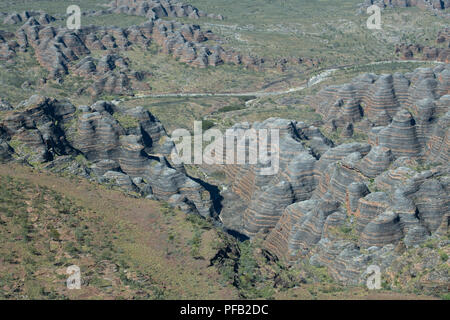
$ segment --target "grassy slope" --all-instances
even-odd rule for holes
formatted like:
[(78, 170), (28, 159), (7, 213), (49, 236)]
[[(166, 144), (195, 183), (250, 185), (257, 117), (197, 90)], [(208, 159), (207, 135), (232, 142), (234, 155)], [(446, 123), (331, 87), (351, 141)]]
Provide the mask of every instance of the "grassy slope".
[[(237, 297), (236, 290), (228, 285), (218, 285), (220, 277), (216, 268), (207, 266), (216, 251), (213, 247), (221, 244), (216, 230), (200, 228), (197, 224), (186, 219), (186, 215), (169, 209), (160, 203), (148, 200), (128, 197), (121, 192), (109, 190), (77, 178), (68, 179), (36, 172), (24, 167), (0, 165), (1, 196), (0, 213), (0, 298), (42, 298), (99, 299), (132, 298), (155, 299), (159, 298), (230, 299)], [(65, 284), (67, 265), (80, 265), (83, 282), (82, 290), (67, 290)]]

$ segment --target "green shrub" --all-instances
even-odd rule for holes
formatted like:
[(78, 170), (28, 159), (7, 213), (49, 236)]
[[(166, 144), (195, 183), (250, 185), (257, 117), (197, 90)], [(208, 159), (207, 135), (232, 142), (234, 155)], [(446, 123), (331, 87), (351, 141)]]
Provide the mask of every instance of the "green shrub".
[(240, 105), (230, 105), (228, 106), (223, 107), (219, 109), (218, 108), (218, 112), (223, 113), (233, 111), (241, 110), (245, 108), (244, 106)]
[(202, 120), (202, 127), (203, 131), (205, 131), (215, 126), (214, 122), (210, 120)]

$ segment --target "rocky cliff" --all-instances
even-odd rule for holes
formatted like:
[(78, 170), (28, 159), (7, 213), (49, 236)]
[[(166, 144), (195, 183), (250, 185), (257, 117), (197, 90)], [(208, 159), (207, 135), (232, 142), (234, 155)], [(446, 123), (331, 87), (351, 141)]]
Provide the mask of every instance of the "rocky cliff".
[[(398, 246), (416, 248), (425, 242), (447, 236), (449, 231), (450, 199), (448, 192), (449, 122), (449, 65), (442, 65), (434, 69), (418, 69), (409, 74), (382, 75), (366, 74), (345, 85), (328, 87), (307, 100), (322, 115), (326, 126), (337, 128), (351, 124), (360, 125), (370, 131), (368, 143), (346, 143), (336, 146), (315, 127), (308, 127), (300, 122), (273, 118), (260, 123), (253, 124), (252, 128), (278, 128), (280, 132), (280, 170), (273, 176), (260, 176), (258, 166), (222, 166), (231, 182), (231, 186), (224, 194), (224, 207), (220, 216), (225, 225), (249, 237), (264, 237), (266, 249), (277, 258), (292, 264), (307, 260), (314, 265), (327, 267), (334, 278), (347, 283), (361, 283), (366, 275), (365, 270), (373, 262), (388, 270), (401, 254), (396, 251)], [(437, 272), (432, 286), (443, 288), (449, 277)], [(239, 124), (232, 128), (249, 128), (249, 124)]]
[(100, 101), (90, 106), (75, 106), (69, 103), (38, 96), (34, 96), (6, 114), (0, 124), (0, 160), (5, 161), (19, 161), (57, 172), (65, 172), (82, 176), (92, 180), (152, 198), (167, 201), (171, 205), (179, 207), (185, 212), (199, 214), (205, 217), (214, 217), (215, 213), (209, 192), (202, 186), (187, 176), (182, 167), (175, 167), (170, 164), (170, 155), (174, 146), (158, 119), (141, 107), (123, 110), (110, 103)]

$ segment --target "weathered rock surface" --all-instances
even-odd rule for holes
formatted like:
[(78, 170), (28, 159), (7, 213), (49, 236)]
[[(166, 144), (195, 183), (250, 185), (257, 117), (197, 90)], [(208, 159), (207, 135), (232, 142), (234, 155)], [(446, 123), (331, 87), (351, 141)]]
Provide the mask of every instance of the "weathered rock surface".
[(388, 244), (395, 244), (402, 239), (403, 235), (400, 223), (400, 219), (398, 214), (391, 211), (386, 211), (380, 214), (374, 219), (366, 225), (361, 235), (360, 242), (362, 247), (368, 248), (374, 246), (378, 247), (382, 247)]
[[(248, 235), (253, 235), (261, 231), (272, 229), (276, 224), (284, 209), (293, 202), (306, 200), (310, 198), (317, 183), (315, 168), (316, 159), (312, 152), (302, 144), (310, 139), (320, 139), (325, 147), (329, 149), (329, 142), (323, 135), (321, 139), (314, 128), (307, 127), (302, 123), (276, 118), (271, 118), (261, 123), (255, 123), (252, 129), (279, 129), (279, 170), (273, 175), (266, 176), (261, 174), (262, 167), (258, 164), (236, 165), (223, 165), (223, 169), (232, 182), (231, 192), (246, 203), (243, 215), (239, 217), (239, 213), (234, 210), (233, 206), (225, 206), (220, 217), (227, 227)], [(240, 130), (251, 128), (246, 124), (238, 124), (233, 127), (236, 133)], [(245, 149), (239, 151), (246, 153)]]
[(72, 173), (118, 187), (130, 192), (136, 192), (145, 195), (152, 194), (155, 199), (167, 200), (175, 195), (180, 195), (172, 205), (184, 208), (191, 213), (196, 213), (206, 217), (215, 215), (210, 194), (204, 187), (187, 176), (184, 170), (174, 169), (167, 158), (174, 147), (159, 120), (141, 107), (123, 110), (108, 102), (100, 101), (90, 106), (81, 106), (77, 109), (72, 104), (38, 96), (34, 96), (18, 106), (0, 122), (0, 161), (14, 161), (13, 156), (32, 164), (43, 164), (47, 169), (57, 171), (68, 170)]
[(266, 239), (267, 248), (280, 257), (285, 257), (288, 261), (299, 256), (296, 255), (306, 252), (321, 239), (325, 224), (327, 218), (339, 208), (339, 203), (335, 202), (324, 202), (317, 200), (306, 200), (306, 201), (294, 203), (286, 208), (278, 223)]
[[(352, 83), (340, 86), (329, 86), (320, 91), (316, 96), (306, 99), (324, 119), (328, 128), (343, 128), (343, 136), (350, 137), (356, 129), (369, 130), (369, 142), (373, 145), (388, 148), (395, 158), (406, 156), (415, 158), (426, 159), (433, 153), (436, 159), (447, 158), (448, 139), (444, 129), (449, 102), (448, 94), (449, 88), (449, 64), (444, 64), (433, 69), (425, 68), (416, 69), (412, 74), (405, 75), (401, 74), (376, 76), (372, 74), (366, 74), (355, 78)], [(377, 161), (384, 161), (379, 170), (383, 171), (382, 166), (387, 164), (393, 159), (377, 160), (371, 159), (370, 162)], [(377, 173), (370, 173), (366, 171), (367, 177)], [(434, 146), (436, 142), (441, 150)], [(365, 164), (364, 170), (370, 170)], [(434, 131), (440, 138), (436, 139)]]
[[(449, 201), (446, 159), (448, 160), (448, 64), (433, 69), (423, 68), (409, 74), (381, 75), (366, 74), (355, 78), (351, 84), (327, 87), (309, 100), (316, 110), (323, 115), (325, 121), (343, 129), (352, 123), (356, 128), (370, 128), (369, 143), (352, 142), (336, 146), (322, 135), (319, 130), (297, 122), (275, 118), (251, 125), (247, 123), (234, 125), (233, 130), (256, 128), (276, 128), (280, 130), (280, 160), (279, 171), (271, 176), (261, 176), (258, 165), (221, 165), (230, 181), (230, 187), (224, 193), (223, 207), (220, 217), (226, 227), (250, 237), (263, 237), (265, 249), (278, 258), (292, 264), (307, 260), (314, 265), (325, 266), (335, 279), (348, 283), (362, 283), (367, 277), (366, 268), (376, 261), (384, 270), (390, 270), (405, 250), (415, 250), (430, 239), (438, 239), (449, 232)], [(441, 286), (448, 279), (439, 275), (433, 285)]]
[(223, 20), (224, 19), (222, 15), (208, 14), (203, 11), (196, 8), (189, 4), (186, 4), (173, 0), (120, 0), (116, 1), (114, 0), (109, 5), (114, 13), (121, 13), (142, 16), (152, 19), (158, 19), (166, 17), (186, 17), (194, 19), (198, 19), (201, 17), (207, 17), (213, 19)]
[[(140, 90), (147, 90), (151, 89), (143, 81), (148, 74), (132, 70), (128, 60), (120, 56), (120, 51), (128, 50), (134, 45), (139, 45), (145, 48), (153, 41), (161, 47), (161, 52), (168, 54), (182, 62), (198, 67), (216, 66), (225, 63), (240, 65), (249, 68), (258, 68), (262, 61), (251, 57), (242, 55), (232, 50), (226, 50), (217, 45), (212, 46), (206, 43), (209, 37), (214, 37), (210, 31), (204, 32), (196, 25), (188, 25), (177, 22), (158, 19), (148, 21), (141, 25), (126, 28), (91, 26), (84, 26), (78, 30), (69, 30), (65, 28), (50, 25), (30, 15), (27, 19), (19, 22), (24, 23), (15, 34), (16, 41), (8, 40), (0, 34), (0, 59), (8, 60), (13, 58), (18, 50), (23, 51), (33, 48), (36, 58), (40, 65), (49, 71), (49, 78), (62, 82), (66, 74), (73, 73), (94, 80), (94, 84), (86, 89), (95, 97), (103, 94), (128, 95), (133, 95), (133, 89)], [(173, 12), (181, 13), (177, 8), (189, 11), (185, 5), (164, 1), (156, 2), (160, 13), (167, 12), (165, 8), (175, 8)], [(92, 50), (100, 50), (105, 51), (105, 55), (99, 59), (95, 59), (90, 56)], [(150, 8), (148, 2), (127, 1), (136, 6)], [(136, 12), (136, 8), (131, 8), (129, 12)]]

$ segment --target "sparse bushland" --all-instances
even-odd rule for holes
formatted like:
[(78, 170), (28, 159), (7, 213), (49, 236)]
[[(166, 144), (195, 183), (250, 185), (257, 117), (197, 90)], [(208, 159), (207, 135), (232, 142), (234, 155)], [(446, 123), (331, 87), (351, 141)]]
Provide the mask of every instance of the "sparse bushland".
[[(11, 171), (2, 166), (0, 170), (0, 181), (2, 185), (0, 192), (0, 247), (1, 257), (0, 270), (3, 276), (0, 280), (0, 298), (5, 299), (75, 299), (86, 298), (103, 299), (112, 298), (135, 299), (191, 298), (234, 297), (232, 287), (217, 287), (214, 279), (220, 277), (214, 269), (206, 269), (209, 260), (222, 244), (214, 240), (217, 236), (209, 222), (198, 217), (188, 216), (162, 204), (146, 200), (129, 198), (118, 191), (107, 191), (98, 186), (78, 179), (77, 188), (73, 188), (71, 182), (65, 178), (43, 176), (27, 168), (16, 168), (14, 177), (10, 175)], [(65, 282), (67, 278), (66, 268), (71, 265), (77, 265), (81, 268), (82, 290), (67, 290)], [(168, 239), (170, 255), (166, 256), (164, 238)], [(127, 212), (131, 206), (137, 208), (134, 213)], [(218, 248), (213, 248), (212, 243), (219, 244)], [(191, 287), (191, 281), (197, 285)]]

